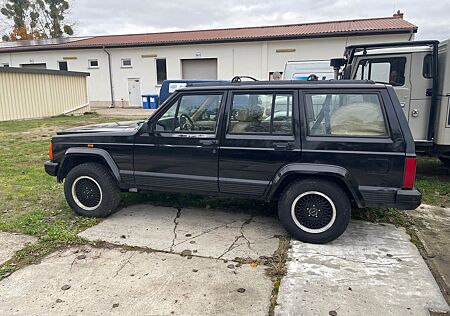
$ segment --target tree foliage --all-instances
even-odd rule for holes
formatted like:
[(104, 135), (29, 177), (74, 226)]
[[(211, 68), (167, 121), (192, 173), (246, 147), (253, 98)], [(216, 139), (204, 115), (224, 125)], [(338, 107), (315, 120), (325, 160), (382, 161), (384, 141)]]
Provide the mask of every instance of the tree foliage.
[(3, 36), (3, 40), (13, 41), (18, 40), (45, 38), (58, 38), (67, 35), (73, 35), (74, 33), (71, 24), (65, 22), (66, 18), (70, 11), (70, 2), (67, 0), (6, 0), (0, 9), (0, 13), (12, 22), (11, 31)]

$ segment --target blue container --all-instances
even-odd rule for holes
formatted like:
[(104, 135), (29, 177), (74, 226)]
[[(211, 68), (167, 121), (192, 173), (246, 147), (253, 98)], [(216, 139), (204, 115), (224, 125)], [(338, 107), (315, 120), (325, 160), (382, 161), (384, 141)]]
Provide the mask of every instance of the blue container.
[(157, 109), (158, 107), (158, 100), (159, 96), (157, 94), (153, 94), (151, 95), (147, 95), (148, 99), (149, 107), (151, 109)]
[(158, 95), (156, 94), (145, 94), (147, 95), (142, 95), (142, 101), (144, 110), (145, 109), (157, 109), (158, 105)]

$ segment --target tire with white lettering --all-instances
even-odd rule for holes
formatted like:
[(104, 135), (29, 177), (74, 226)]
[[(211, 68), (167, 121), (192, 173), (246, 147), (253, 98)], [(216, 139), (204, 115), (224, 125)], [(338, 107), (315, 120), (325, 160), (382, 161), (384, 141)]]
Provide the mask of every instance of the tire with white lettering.
[(295, 238), (301, 241), (311, 243), (321, 244), (329, 242), (339, 237), (346, 229), (349, 223), (351, 214), (351, 204), (346, 192), (341, 187), (334, 183), (329, 181), (318, 179), (306, 179), (293, 182), (282, 193), (278, 203), (278, 214), (281, 222), (289, 233)]

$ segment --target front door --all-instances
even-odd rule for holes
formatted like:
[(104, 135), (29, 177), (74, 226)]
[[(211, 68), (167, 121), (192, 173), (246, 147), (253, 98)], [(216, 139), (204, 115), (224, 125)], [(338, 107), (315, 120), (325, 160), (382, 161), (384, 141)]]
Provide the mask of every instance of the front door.
[(149, 131), (140, 133), (136, 137), (134, 159), (134, 175), (137, 188), (165, 191), (177, 191), (197, 193), (214, 193), (218, 191), (218, 123), (220, 119), (220, 109), (225, 97), (225, 92), (203, 93), (180, 93), (180, 94), (157, 113), (149, 122)]
[(140, 79), (138, 78), (129, 78), (128, 81), (129, 102), (129, 106), (138, 106), (142, 107), (141, 91), (140, 84)]
[(219, 187), (221, 193), (243, 195), (249, 195), (259, 198), (263, 197), (277, 171), (284, 165), (298, 160), (301, 156), (299, 137), (293, 136), (298, 133), (294, 119), (298, 110), (297, 105), (297, 92), (291, 90), (265, 91), (236, 91), (229, 93), (226, 112), (227, 120), (223, 127), (226, 132), (222, 136), (221, 140), (219, 166)]

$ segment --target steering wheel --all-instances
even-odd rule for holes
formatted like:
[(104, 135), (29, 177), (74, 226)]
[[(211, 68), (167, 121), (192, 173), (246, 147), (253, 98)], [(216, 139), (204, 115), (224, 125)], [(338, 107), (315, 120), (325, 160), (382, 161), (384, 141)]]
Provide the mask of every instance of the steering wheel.
[(183, 113), (184, 114), (181, 114), (179, 118), (180, 128), (182, 130), (186, 130), (190, 131), (195, 129), (195, 125), (191, 118), (187, 115)]

